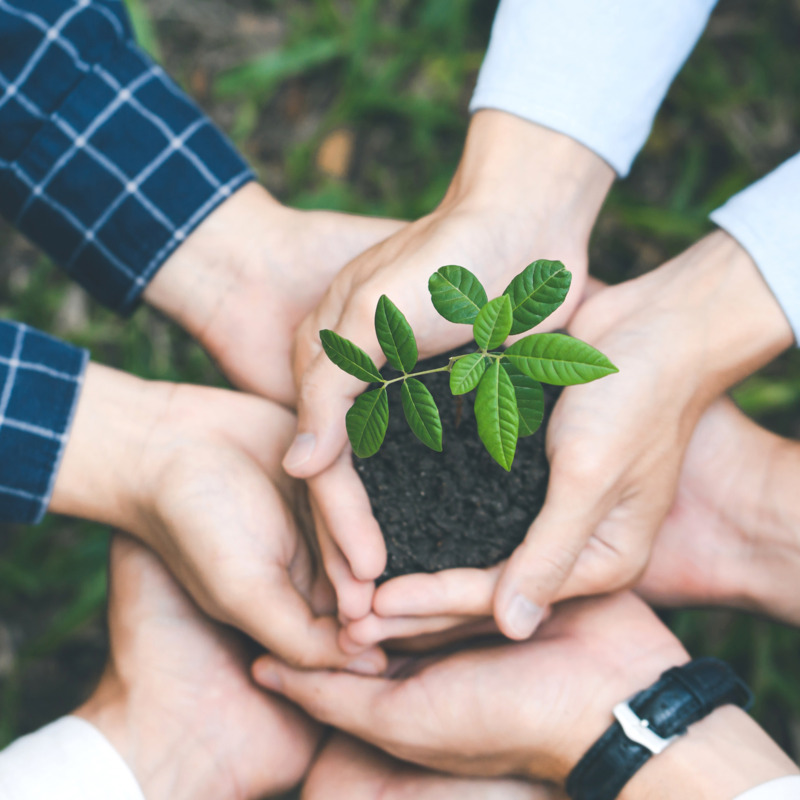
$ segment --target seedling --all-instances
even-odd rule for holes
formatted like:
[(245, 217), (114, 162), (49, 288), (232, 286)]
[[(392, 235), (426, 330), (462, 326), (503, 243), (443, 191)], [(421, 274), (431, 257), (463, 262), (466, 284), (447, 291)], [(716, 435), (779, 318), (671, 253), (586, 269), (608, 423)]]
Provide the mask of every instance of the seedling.
[(368, 354), (353, 343), (330, 330), (320, 330), (321, 343), (330, 360), (346, 372), (366, 382), (381, 385), (358, 396), (346, 416), (347, 433), (356, 456), (365, 458), (377, 453), (386, 435), (389, 412), (387, 387), (400, 382), (402, 405), (411, 430), (424, 444), (440, 453), (442, 449), (442, 425), (435, 399), (417, 376), (448, 371), (452, 395), (461, 395), (477, 389), (474, 408), (480, 438), (490, 454), (506, 471), (511, 469), (519, 438), (534, 434), (542, 423), (544, 408), (542, 383), (564, 386), (590, 382), (618, 371), (606, 356), (580, 340), (558, 333), (532, 334), (499, 351), (509, 335), (522, 333), (541, 323), (565, 301), (572, 276), (560, 261), (536, 260), (514, 278), (501, 296), (490, 301), (478, 278), (460, 265), (443, 266), (430, 277), (428, 286), (436, 312), (452, 323), (472, 325), (477, 351), (453, 357), (442, 367), (413, 373), (419, 357), (415, 336), (404, 315), (385, 294), (379, 299), (374, 319), (378, 342), (389, 364), (403, 374), (387, 381)]

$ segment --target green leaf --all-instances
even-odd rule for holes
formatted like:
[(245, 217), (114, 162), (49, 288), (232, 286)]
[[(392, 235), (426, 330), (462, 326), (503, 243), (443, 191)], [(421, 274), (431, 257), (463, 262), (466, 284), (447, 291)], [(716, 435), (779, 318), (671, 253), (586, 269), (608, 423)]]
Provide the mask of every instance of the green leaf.
[(475, 352), (458, 359), (453, 365), (450, 375), (450, 389), (453, 395), (462, 395), (472, 390), (477, 386), (487, 367), (486, 360), (482, 353)]
[(480, 311), (473, 325), (473, 335), (478, 346), (485, 350), (499, 347), (508, 336), (512, 325), (512, 310), (510, 298), (505, 294), (487, 303)]
[(508, 374), (514, 387), (520, 421), (518, 437), (522, 438), (533, 434), (540, 428), (544, 414), (544, 395), (542, 385), (519, 370), (511, 362), (500, 362)]
[(535, 380), (550, 384), (565, 386), (590, 382), (619, 371), (606, 356), (582, 341), (563, 334), (533, 334), (515, 343), (505, 350), (504, 356), (521, 371)]
[(487, 304), (487, 295), (478, 278), (465, 268), (456, 265), (442, 266), (430, 277), (428, 286), (433, 304), (440, 315), (449, 321), (456, 323), (472, 324), (483, 306)]
[(346, 429), (353, 451), (358, 457), (365, 458), (372, 456), (378, 451), (384, 439), (388, 424), (389, 409), (387, 393), (385, 387), (363, 393), (357, 397), (353, 405), (346, 414)]
[(513, 384), (508, 374), (500, 365), (499, 361), (494, 361), (481, 379), (476, 396), (475, 411), (479, 435), (490, 454), (505, 470), (510, 470), (514, 457), (517, 443), (519, 427), (519, 417)]
[(379, 381), (383, 380), (378, 369), (368, 354), (351, 342), (328, 329), (320, 331), (320, 337), (323, 348), (330, 360), (344, 371), (366, 382)]
[(510, 334), (519, 334), (536, 326), (561, 305), (566, 297), (571, 283), (571, 274), (560, 261), (538, 260), (528, 265), (523, 272), (516, 276), (503, 293), (510, 297), (512, 305), (513, 323)]
[(390, 365), (399, 371), (406, 373), (412, 371), (417, 362), (418, 356), (418, 350), (413, 330), (402, 313), (387, 296), (382, 295), (377, 304), (375, 315), (375, 329), (379, 343)]
[(413, 432), (425, 445), (438, 452), (442, 452), (442, 426), (438, 409), (433, 397), (427, 388), (417, 379), (409, 378), (404, 381), (401, 390), (401, 397), (405, 416)]

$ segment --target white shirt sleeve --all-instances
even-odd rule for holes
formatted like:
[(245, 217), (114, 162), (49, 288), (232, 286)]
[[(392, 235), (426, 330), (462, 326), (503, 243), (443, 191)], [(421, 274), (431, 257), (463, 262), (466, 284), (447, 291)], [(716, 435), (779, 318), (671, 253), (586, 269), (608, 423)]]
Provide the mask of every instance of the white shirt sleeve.
[(649, 135), (653, 119), (671, 83), (703, 31), (717, 0), (501, 0), (495, 19), (491, 39), (469, 110), (500, 109), (569, 135), (603, 157), (622, 176), (627, 175), (632, 162)]
[(125, 762), (104, 736), (93, 726), (83, 719), (69, 716), (61, 719), (30, 735), (20, 738), (0, 753), (0, 800), (42, 800), (47, 797), (62, 800), (145, 800), (133, 774)]
[(786, 777), (777, 779), (752, 789), (738, 796), (735, 800), (800, 800), (800, 776), (788, 776)]
[(735, 238), (745, 248), (756, 263), (764, 278), (783, 310), (794, 332), (796, 341), (800, 342), (800, 153), (791, 158), (766, 176), (733, 197), (711, 214), (711, 219)]

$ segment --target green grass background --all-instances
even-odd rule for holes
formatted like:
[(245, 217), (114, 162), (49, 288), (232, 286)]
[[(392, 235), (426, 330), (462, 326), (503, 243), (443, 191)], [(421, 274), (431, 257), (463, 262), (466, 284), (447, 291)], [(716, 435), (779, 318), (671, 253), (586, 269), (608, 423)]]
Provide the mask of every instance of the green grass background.
[[(293, 205), (413, 218), (431, 209), (442, 195), (457, 162), (467, 122), (466, 107), (487, 40), (495, 3), (488, 0), (201, 0), (127, 0), (140, 40), (227, 130), (278, 198)], [(647, 145), (629, 179), (615, 187), (598, 224), (591, 248), (593, 272), (614, 283), (655, 267), (709, 230), (708, 211), (800, 149), (800, 59), (796, 47), (800, 10), (799, 0), (726, 0), (715, 13), (705, 36), (672, 88)], [(102, 665), (107, 531), (100, 526), (52, 517), (36, 528), (0, 527), (0, 745), (72, 708), (87, 692)], [(219, 374), (198, 347), (171, 324), (145, 308), (126, 322), (97, 306), (11, 229), (0, 225), (0, 316), (21, 320), (90, 348), (95, 359), (145, 377), (222, 384)], [(800, 755), (800, 632), (746, 616), (725, 612), (685, 611), (668, 615), (669, 622), (695, 654), (713, 654), (732, 659), (758, 692), (755, 714), (796, 758)], [(795, 350), (737, 388), (734, 395), (747, 412), (781, 434), (800, 436), (800, 358)], [(317, 154), (328, 134), (341, 128), (354, 136), (354, 155), (344, 177), (334, 178), (319, 169)]]

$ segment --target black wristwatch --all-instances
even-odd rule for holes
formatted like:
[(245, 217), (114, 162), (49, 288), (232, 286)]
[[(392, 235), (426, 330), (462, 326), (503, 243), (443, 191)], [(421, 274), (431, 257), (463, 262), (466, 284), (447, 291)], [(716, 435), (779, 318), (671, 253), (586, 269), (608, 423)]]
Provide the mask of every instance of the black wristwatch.
[(660, 753), (677, 738), (686, 733), (687, 727), (705, 717), (718, 707), (731, 704), (747, 709), (752, 704), (752, 693), (725, 662), (711, 658), (700, 658), (665, 672), (654, 685), (613, 708), (613, 714), (616, 720), (594, 745), (585, 754), (569, 775), (566, 785), (567, 793), (572, 800), (614, 800), (629, 780), (652, 756)]

